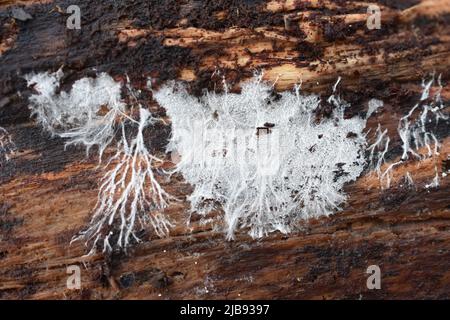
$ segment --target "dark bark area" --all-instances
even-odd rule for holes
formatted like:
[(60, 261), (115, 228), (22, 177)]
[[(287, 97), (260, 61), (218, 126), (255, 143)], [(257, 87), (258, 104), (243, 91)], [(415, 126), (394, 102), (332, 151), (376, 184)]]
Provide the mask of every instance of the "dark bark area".
[[(84, 149), (64, 147), (63, 140), (47, 136), (30, 118), (27, 100), (33, 89), (27, 88), (23, 75), (33, 72), (64, 70), (63, 90), (69, 89), (75, 80), (104, 71), (119, 80), (129, 75), (134, 87), (143, 89), (148, 77), (152, 77), (154, 88), (173, 78), (186, 81), (192, 93), (199, 96), (204, 88), (220, 90), (221, 79), (215, 71), (220, 71), (238, 92), (240, 82), (251, 77), (255, 70), (264, 70), (264, 79), (272, 81), (278, 78), (277, 90), (286, 90), (303, 80), (303, 90), (327, 96), (337, 78), (341, 76), (340, 95), (352, 105), (347, 111), (349, 116), (366, 112), (368, 99), (382, 99), (386, 105), (367, 125), (374, 131), (380, 122), (394, 137), (399, 119), (417, 102), (421, 92), (421, 80), (433, 73), (442, 74), (443, 98), (447, 106), (450, 99), (449, 75), (450, 57), (450, 2), (446, 0), (432, 1), (375, 1), (382, 9), (381, 30), (366, 29), (367, 3), (358, 1), (282, 1), (244, 0), (199, 1), (181, 0), (153, 1), (78, 1), (82, 15), (82, 30), (69, 30), (64, 26), (68, 15), (62, 12), (74, 1), (0, 1), (0, 125), (11, 133), (18, 150), (13, 159), (0, 167), (0, 298), (43, 299), (47, 298), (98, 299), (102, 298), (177, 299), (187, 298), (264, 299), (419, 298), (448, 299), (450, 295), (450, 208), (448, 176), (442, 178), (439, 188), (423, 189), (435, 175), (435, 161), (410, 162), (395, 170), (393, 188), (381, 190), (376, 178), (367, 172), (345, 188), (349, 198), (342, 211), (330, 217), (307, 221), (289, 236), (272, 235), (257, 242), (241, 232), (233, 242), (226, 242), (223, 234), (194, 220), (189, 227), (184, 224), (188, 202), (176, 203), (167, 212), (177, 225), (168, 238), (160, 239), (144, 235), (146, 241), (133, 247), (130, 252), (81, 258), (87, 251), (81, 242), (69, 243), (71, 238), (87, 224), (96, 201), (100, 172), (95, 154), (86, 157)], [(439, 174), (448, 170), (449, 132), (447, 122), (439, 125), (437, 131), (443, 147), (437, 162)], [(82, 291), (66, 290), (66, 267), (73, 264), (82, 266)], [(368, 290), (366, 268), (373, 264), (379, 265), (382, 272), (382, 290)], [(191, 188), (178, 176), (163, 186), (180, 198), (188, 195)], [(18, 4), (33, 17), (22, 22), (11, 17), (11, 9)], [(406, 170), (415, 175), (418, 188), (408, 188), (399, 182)], [(393, 163), (401, 154), (399, 137), (391, 142), (396, 147), (387, 157)], [(162, 154), (169, 128), (162, 128), (158, 152)], [(157, 108), (148, 91), (148, 103)]]

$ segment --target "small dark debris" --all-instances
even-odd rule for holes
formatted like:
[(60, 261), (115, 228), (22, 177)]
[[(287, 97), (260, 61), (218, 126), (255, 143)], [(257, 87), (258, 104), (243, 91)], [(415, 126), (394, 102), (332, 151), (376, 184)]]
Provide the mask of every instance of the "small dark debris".
[(334, 108), (328, 101), (322, 101), (315, 111), (315, 115), (316, 117), (315, 122), (318, 123), (324, 119), (328, 119), (332, 116)]
[(132, 286), (135, 282), (135, 278), (134, 273), (130, 272), (131, 273), (127, 273), (120, 276), (119, 281), (121, 287), (124, 288), (128, 288)]
[(336, 166), (339, 169), (332, 172), (335, 174), (335, 175), (333, 179), (334, 183), (335, 182), (341, 177), (349, 174), (350, 173), (346, 172), (345, 171), (342, 167), (346, 164), (344, 163), (337, 163)]
[(307, 41), (300, 41), (295, 48), (298, 53), (298, 57), (299, 61), (311, 61), (320, 60), (320, 59), (324, 54), (324, 50), (321, 46), (317, 45), (315, 45)]
[(265, 100), (265, 101), (269, 106), (272, 102), (276, 102), (279, 101), (282, 97), (282, 95), (278, 93), (274, 90), (273, 89), (270, 93), (270, 94)]

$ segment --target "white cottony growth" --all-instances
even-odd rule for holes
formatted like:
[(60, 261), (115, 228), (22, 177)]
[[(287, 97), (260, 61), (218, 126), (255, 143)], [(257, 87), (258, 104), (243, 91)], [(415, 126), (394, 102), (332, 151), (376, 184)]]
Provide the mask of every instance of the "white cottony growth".
[[(447, 120), (448, 116), (443, 113), (444, 105), (440, 95), (442, 87), (439, 75), (437, 82), (439, 87), (433, 99), (429, 99), (430, 89), (434, 82), (434, 78), (428, 82), (422, 84), (423, 90), (420, 103), (416, 104), (405, 116), (400, 119), (398, 127), (398, 132), (402, 142), (403, 153), (401, 159), (406, 161), (411, 155), (418, 159), (422, 159), (426, 157), (431, 157), (439, 154), (440, 144), (434, 132), (427, 127), (437, 125), (440, 120)], [(419, 150), (422, 146), (426, 148), (426, 154), (419, 154)], [(414, 120), (413, 115), (417, 109), (420, 113)], [(425, 101), (430, 100), (429, 103)]]
[[(429, 95), (435, 81), (434, 77), (427, 82), (422, 83), (423, 90), (419, 102), (412, 107), (405, 115), (401, 117), (398, 124), (397, 131), (401, 141), (402, 151), (401, 159), (388, 165), (384, 172), (381, 168), (386, 161), (385, 156), (389, 151), (390, 138), (387, 134), (387, 128), (383, 132), (379, 124), (373, 142), (367, 149), (369, 152), (369, 167), (375, 171), (380, 179), (381, 187), (390, 187), (394, 168), (400, 165), (405, 161), (412, 159), (421, 160), (438, 156), (441, 145), (436, 135), (435, 130), (440, 121), (446, 121), (449, 117), (443, 111), (445, 108), (441, 96), (442, 85), (441, 85), (440, 75), (437, 80), (438, 87), (433, 96)], [(427, 188), (439, 186), (439, 178), (437, 172), (435, 177), (431, 183), (426, 185)], [(406, 177), (407, 181), (412, 185), (414, 182), (409, 172)], [(369, 104), (369, 110), (368, 114), (371, 114), (370, 110), (374, 108)]]
[(431, 182), (431, 183), (426, 185), (425, 188), (436, 188), (440, 186), (440, 180), (437, 168), (435, 165), (435, 176)]
[[(171, 224), (162, 212), (171, 198), (163, 189), (157, 181), (154, 170), (155, 164), (163, 161), (150, 154), (147, 147), (152, 140), (144, 140), (144, 130), (158, 120), (153, 118), (148, 110), (138, 103), (137, 97), (131, 86), (127, 86), (130, 96), (135, 103), (131, 106), (124, 103), (121, 98), (122, 85), (103, 72), (95, 78), (83, 78), (74, 83), (69, 93), (63, 91), (57, 92), (62, 74), (61, 69), (57, 73), (42, 73), (25, 76), (29, 84), (38, 92), (30, 97), (30, 107), (38, 122), (45, 129), (54, 135), (67, 139), (66, 145), (80, 144), (86, 147), (87, 151), (93, 146), (98, 146), (100, 158), (103, 152), (114, 140), (118, 141), (115, 155), (110, 158), (105, 168), (109, 168), (101, 181), (98, 199), (90, 225), (73, 240), (81, 239), (93, 244), (90, 254), (95, 251), (98, 245), (102, 246), (104, 251), (111, 251), (115, 247), (126, 249), (132, 240), (139, 240), (136, 233), (150, 225), (158, 236), (166, 235)], [(132, 118), (136, 106), (139, 111), (139, 121)]]
[(105, 73), (99, 74), (97, 78), (82, 78), (74, 83), (69, 93), (62, 91), (57, 93), (60, 79), (63, 75), (62, 70), (52, 73), (29, 74), (25, 77), (29, 86), (32, 86), (38, 92), (29, 98), (31, 113), (35, 115), (39, 124), (52, 134), (68, 139), (67, 144), (83, 144), (88, 150), (93, 146), (99, 146), (100, 157), (104, 150), (110, 143), (114, 137), (114, 121), (125, 111), (125, 105), (121, 100), (121, 85)]
[[(440, 144), (431, 127), (441, 120), (448, 120), (440, 95), (442, 87), (438, 78), (439, 89), (430, 100), (430, 95), (434, 80), (424, 83), (421, 101), (400, 119), (397, 130), (402, 144), (401, 160), (390, 164), (383, 171), (391, 141), (387, 130), (378, 126), (371, 144), (366, 148), (366, 136), (363, 132), (368, 118), (383, 106), (383, 101), (370, 99), (366, 118), (344, 119), (344, 110), (348, 105), (334, 94), (326, 101), (335, 108), (331, 117), (317, 122), (316, 109), (322, 104), (318, 96), (300, 94), (300, 87), (296, 86), (293, 92), (275, 93), (272, 86), (263, 83), (260, 75), (242, 86), (241, 94), (229, 93), (226, 86), (223, 94), (207, 93), (199, 99), (189, 95), (183, 85), (173, 82), (153, 94), (160, 105), (166, 109), (172, 123), (172, 136), (167, 150), (180, 156), (175, 171), (180, 173), (195, 189), (189, 197), (192, 211), (205, 216), (213, 210), (223, 209), (227, 236), (232, 239), (237, 228), (246, 228), (252, 237), (259, 238), (272, 231), (289, 232), (299, 220), (331, 214), (340, 208), (346, 197), (342, 189), (345, 183), (355, 180), (367, 165), (363, 152), (368, 151), (368, 166), (377, 173), (382, 185), (390, 187), (394, 168), (410, 158), (422, 160), (439, 154)], [(93, 145), (98, 147), (100, 155), (113, 141), (117, 141), (116, 153), (107, 164), (108, 169), (101, 182), (98, 199), (90, 225), (76, 238), (102, 246), (104, 251), (110, 251), (114, 247), (127, 248), (130, 242), (139, 240), (137, 232), (150, 225), (159, 237), (167, 234), (171, 223), (162, 212), (171, 198), (158, 183), (154, 166), (162, 161), (149, 153), (143, 131), (156, 122), (148, 110), (140, 105), (133, 89), (128, 85), (131, 100), (135, 100), (135, 106), (126, 105), (121, 98), (122, 85), (103, 72), (95, 78), (84, 78), (75, 82), (69, 92), (59, 90), (62, 72), (26, 75), (27, 83), (38, 92), (30, 97), (30, 108), (39, 123), (52, 134), (66, 139), (66, 144), (82, 144), (88, 151)], [(13, 145), (7, 131), (0, 127), (0, 158), (9, 156)], [(437, 167), (435, 177), (427, 187), (439, 187), (439, 177)], [(415, 184), (409, 172), (406, 178), (409, 184)], [(139, 119), (133, 119), (133, 110), (138, 111)], [(339, 83), (340, 78), (333, 87), (334, 92)]]
[(376, 99), (370, 99), (368, 103), (368, 109), (366, 117), (368, 120), (372, 114), (377, 112), (378, 109), (384, 105), (383, 101)]
[(389, 165), (387, 169), (383, 171), (382, 167), (386, 162), (385, 157), (389, 150), (390, 138), (387, 133), (388, 133), (388, 129), (382, 130), (380, 124), (378, 124), (373, 143), (367, 147), (367, 151), (369, 151), (368, 162), (368, 167), (376, 173), (379, 179), (382, 188), (389, 188), (391, 183), (392, 176), (392, 172), (393, 168), (402, 162), (397, 162)]
[[(410, 155), (419, 160), (427, 158), (434, 158), (439, 155), (440, 143), (433, 131), (434, 127), (438, 125), (439, 121), (446, 121), (450, 117), (442, 112), (445, 108), (441, 96), (442, 87), (441, 80), (441, 75), (437, 80), (438, 88), (433, 97), (430, 97), (430, 91), (435, 81), (434, 77), (426, 83), (422, 82), (423, 91), (419, 102), (404, 116), (400, 119), (398, 127), (398, 132), (401, 139), (403, 152), (401, 159), (403, 161), (410, 159)], [(425, 185), (426, 188), (439, 187), (439, 176), (435, 165), (435, 176), (430, 184)], [(402, 163), (399, 161), (391, 164), (383, 175), (389, 177), (391, 168)], [(425, 153), (420, 152), (421, 147), (425, 149)], [(416, 111), (420, 111), (418, 115)]]
[(379, 178), (381, 175), (381, 167), (385, 161), (385, 156), (387, 152), (389, 147), (390, 139), (387, 133), (387, 129), (382, 131), (379, 123), (377, 129), (375, 133), (375, 139), (374, 143), (370, 145), (367, 149), (369, 152), (369, 168), (373, 169), (377, 174)]
[[(128, 141), (124, 123), (121, 124), (122, 137), (118, 144), (117, 153), (109, 160), (115, 166), (106, 173), (102, 180), (97, 203), (93, 217), (89, 228), (81, 233), (80, 237), (88, 241), (93, 240), (95, 246), (99, 240), (103, 240), (103, 251), (111, 251), (113, 245), (123, 248), (127, 248), (131, 239), (140, 241), (135, 232), (151, 225), (158, 236), (163, 236), (167, 234), (171, 224), (161, 212), (166, 207), (171, 196), (165, 192), (157, 181), (153, 169), (155, 162), (163, 162), (149, 153), (144, 141), (143, 130), (154, 120), (146, 109), (141, 108), (139, 121), (136, 135), (129, 143)], [(112, 226), (117, 219), (119, 227), (116, 236)], [(114, 243), (111, 243), (111, 238), (115, 234)]]
[(168, 150), (180, 155), (181, 159), (176, 168), (195, 189), (189, 198), (193, 211), (204, 215), (216, 208), (223, 208), (228, 238), (232, 238), (237, 228), (248, 228), (251, 236), (257, 238), (273, 231), (289, 232), (297, 220), (332, 214), (346, 198), (342, 190), (344, 184), (357, 178), (363, 170), (365, 163), (364, 155), (365, 138), (362, 133), (367, 120), (359, 118), (344, 119), (345, 103), (336, 96), (331, 96), (328, 101), (336, 107), (332, 117), (316, 123), (315, 110), (320, 104), (320, 98), (314, 95), (301, 95), (297, 86), (293, 92), (273, 93), (273, 88), (261, 81), (261, 76), (243, 85), (240, 95), (227, 92), (222, 94), (208, 93), (199, 99), (190, 96), (182, 85), (173, 83), (154, 93), (155, 100), (167, 110), (172, 122), (172, 135)]

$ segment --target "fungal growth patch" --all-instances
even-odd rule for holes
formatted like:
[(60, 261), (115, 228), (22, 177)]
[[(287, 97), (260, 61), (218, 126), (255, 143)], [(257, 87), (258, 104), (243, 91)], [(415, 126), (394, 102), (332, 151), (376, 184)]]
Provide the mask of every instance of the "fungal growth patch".
[(149, 152), (151, 141), (144, 141), (144, 131), (154, 125), (159, 119), (153, 117), (149, 110), (140, 104), (136, 98), (137, 92), (129, 92), (132, 99), (131, 103), (125, 104), (121, 97), (122, 85), (103, 72), (95, 78), (83, 78), (74, 83), (70, 92), (57, 91), (62, 74), (61, 70), (52, 74), (46, 73), (27, 75), (28, 86), (33, 87), (37, 93), (30, 97), (30, 108), (38, 123), (51, 134), (67, 139), (66, 145), (76, 144), (85, 146), (87, 151), (94, 146), (98, 148), (100, 157), (108, 146), (116, 147), (116, 153), (109, 159), (104, 167), (106, 172), (100, 183), (98, 200), (89, 226), (73, 240), (84, 240), (92, 245), (92, 254), (98, 246), (108, 251), (118, 248), (126, 249), (134, 241), (140, 241), (136, 233), (150, 225), (158, 236), (166, 235), (171, 224), (162, 213), (171, 197), (162, 188), (156, 178), (157, 174), (154, 168), (162, 161)]
[(272, 87), (263, 83), (260, 76), (244, 84), (240, 94), (231, 93), (226, 90), (223, 94), (207, 93), (199, 99), (190, 96), (182, 85), (173, 83), (153, 94), (160, 106), (165, 108), (172, 121), (172, 136), (168, 150), (179, 154), (181, 159), (175, 168), (195, 189), (189, 197), (192, 212), (204, 215), (215, 209), (223, 209), (227, 236), (232, 239), (237, 228), (247, 229), (252, 237), (259, 238), (273, 231), (288, 233), (300, 219), (328, 215), (338, 210), (347, 197), (342, 190), (345, 183), (355, 180), (365, 167), (364, 151), (366, 141), (363, 132), (367, 120), (357, 117), (344, 119), (344, 109), (349, 106), (337, 96), (333, 95), (327, 100), (334, 108), (332, 116), (317, 123), (315, 112), (321, 103), (320, 98), (314, 95), (302, 95), (298, 86), (294, 91), (275, 94)]
[(127, 248), (130, 244), (130, 240), (140, 241), (135, 233), (136, 223), (140, 226), (139, 230), (150, 225), (158, 236), (165, 236), (172, 225), (161, 211), (166, 207), (171, 196), (167, 194), (157, 181), (154, 167), (163, 161), (152, 155), (147, 149), (143, 134), (144, 129), (154, 120), (148, 110), (141, 108), (136, 136), (129, 141), (126, 132), (126, 124), (121, 122), (121, 137), (118, 143), (116, 154), (110, 159), (109, 163), (117, 163), (104, 176), (101, 182), (98, 200), (90, 227), (81, 233), (80, 238), (94, 239), (94, 246), (102, 237), (104, 250), (113, 250), (109, 239), (115, 234), (112, 230), (106, 234), (102, 231), (105, 227), (112, 224), (119, 216), (120, 226), (115, 242), (120, 248)]
[[(334, 86), (332, 95), (324, 102), (319, 96), (302, 94), (298, 85), (290, 92), (276, 93), (271, 85), (263, 82), (261, 75), (243, 84), (240, 93), (230, 93), (224, 80), (224, 93), (207, 92), (200, 98), (191, 96), (181, 83), (171, 82), (153, 93), (153, 98), (166, 110), (171, 122), (172, 133), (167, 149), (176, 165), (172, 173), (180, 173), (194, 189), (188, 197), (191, 207), (190, 213), (202, 214), (204, 221), (213, 219), (208, 215), (213, 211), (222, 211), (227, 239), (233, 239), (236, 230), (243, 229), (256, 239), (275, 231), (287, 233), (294, 229), (301, 220), (329, 215), (340, 210), (346, 199), (343, 189), (344, 185), (358, 178), (365, 168), (377, 174), (383, 188), (390, 188), (393, 169), (407, 161), (431, 158), (437, 160), (441, 146), (432, 126), (448, 120), (440, 94), (441, 84), (434, 95), (429, 94), (434, 80), (423, 84), (423, 93), (419, 102), (400, 118), (395, 142), (400, 142), (402, 152), (399, 161), (387, 163), (393, 149), (388, 130), (379, 124), (368, 144), (365, 131), (367, 119), (383, 106), (383, 102), (375, 99), (369, 101), (366, 117), (344, 118), (344, 111), (350, 106), (335, 93), (339, 79)], [(117, 248), (126, 249), (131, 243), (139, 241), (138, 233), (150, 225), (157, 236), (166, 236), (173, 224), (163, 212), (173, 199), (160, 185), (158, 176), (168, 173), (157, 168), (164, 162), (150, 152), (152, 137), (144, 132), (162, 120), (154, 116), (138, 97), (140, 92), (116, 81), (103, 72), (95, 78), (84, 78), (75, 82), (69, 92), (59, 90), (61, 72), (27, 75), (28, 85), (37, 92), (30, 97), (30, 108), (37, 121), (44, 129), (52, 134), (66, 139), (66, 145), (83, 145), (88, 152), (92, 147), (97, 148), (101, 157), (108, 146), (115, 150), (104, 166), (104, 176), (99, 182), (98, 200), (89, 226), (75, 238), (91, 243), (93, 251), (100, 246), (105, 252)], [(10, 140), (5, 130), (0, 128), (0, 151), (5, 151)], [(435, 164), (436, 177), (424, 187), (439, 187), (439, 173)], [(414, 179), (408, 171), (405, 177), (409, 184), (414, 184)], [(329, 113), (321, 118), (324, 103)]]
[[(397, 128), (398, 137), (401, 143), (402, 153), (399, 160), (388, 165), (383, 170), (383, 165), (387, 163), (385, 157), (392, 149), (390, 146), (391, 138), (388, 134), (387, 129), (382, 129), (379, 124), (374, 136), (374, 142), (368, 147), (369, 155), (369, 167), (377, 173), (382, 188), (390, 188), (394, 168), (402, 165), (410, 161), (421, 161), (427, 159), (434, 159), (435, 176), (431, 182), (425, 186), (426, 188), (439, 187), (439, 181), (438, 166), (436, 162), (440, 154), (441, 144), (437, 136), (437, 127), (440, 122), (448, 122), (449, 116), (444, 112), (445, 106), (441, 98), (442, 84), (439, 76), (436, 80), (433, 76), (428, 82), (423, 81), (422, 86), (423, 90), (419, 101), (405, 114), (400, 119)], [(405, 177), (409, 184), (414, 184), (413, 178), (408, 171)], [(430, 93), (433, 85), (438, 85), (433, 95)]]
[(59, 83), (63, 75), (62, 69), (54, 73), (48, 73), (30, 74), (25, 77), (28, 83), (38, 94), (31, 95), (29, 99), (31, 114), (44, 129), (52, 134), (68, 139), (66, 145), (77, 144), (86, 146), (88, 152), (92, 146), (98, 146), (100, 155), (110, 143), (114, 137), (115, 121), (124, 114), (126, 107), (121, 98), (121, 85), (105, 73), (101, 73), (97, 78), (83, 78), (74, 83), (69, 93), (62, 91), (58, 93)]

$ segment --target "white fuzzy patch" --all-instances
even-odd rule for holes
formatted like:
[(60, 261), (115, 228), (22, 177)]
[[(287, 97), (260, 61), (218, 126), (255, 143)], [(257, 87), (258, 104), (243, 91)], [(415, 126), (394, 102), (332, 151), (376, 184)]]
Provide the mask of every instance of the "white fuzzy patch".
[[(117, 142), (115, 155), (111, 157), (105, 167), (106, 172), (100, 183), (98, 199), (90, 224), (74, 240), (81, 239), (92, 244), (92, 254), (99, 244), (105, 252), (117, 248), (126, 249), (132, 241), (140, 241), (136, 233), (151, 225), (158, 236), (163, 236), (167, 234), (171, 225), (162, 212), (171, 198), (158, 183), (154, 169), (156, 163), (162, 161), (150, 153), (147, 147), (152, 141), (144, 141), (144, 131), (158, 121), (149, 111), (137, 102), (136, 93), (128, 86), (135, 103), (131, 106), (125, 104), (121, 98), (122, 85), (105, 73), (101, 73), (95, 78), (84, 78), (75, 82), (69, 92), (57, 92), (62, 74), (62, 70), (55, 73), (42, 73), (25, 76), (29, 84), (38, 92), (30, 97), (30, 107), (38, 122), (50, 133), (67, 139), (66, 145), (77, 144), (85, 146), (88, 152), (92, 146), (99, 146), (100, 160), (103, 152), (113, 141)], [(132, 112), (135, 107), (138, 112)], [(117, 138), (118, 130), (121, 134)]]
[[(298, 86), (294, 92), (283, 92), (278, 99), (271, 97), (271, 88), (258, 77), (243, 85), (241, 94), (226, 93), (222, 94), (208, 93), (199, 100), (190, 96), (180, 84), (169, 85), (154, 93), (156, 101), (166, 109), (172, 121), (172, 136), (168, 151), (176, 152), (182, 157), (176, 168), (195, 189), (189, 197), (193, 211), (204, 215), (216, 208), (223, 208), (228, 238), (232, 238), (237, 228), (248, 228), (251, 236), (257, 238), (277, 230), (286, 234), (298, 220), (313, 217), (326, 216), (336, 211), (346, 198), (342, 190), (344, 184), (356, 179), (364, 169), (365, 161), (363, 154), (366, 139), (362, 133), (367, 121), (358, 117), (344, 119), (343, 115), (346, 104), (334, 95), (328, 99), (335, 107), (332, 118), (315, 123), (315, 111), (320, 103), (319, 97), (312, 95), (300, 95)], [(347, 137), (350, 132), (357, 137)]]
[[(367, 148), (370, 152), (369, 159), (372, 168), (377, 172), (380, 182), (382, 188), (390, 188), (394, 169), (409, 160), (416, 160), (420, 161), (429, 158), (433, 158), (435, 162), (435, 169), (436, 173), (431, 183), (426, 185), (426, 188), (439, 187), (439, 175), (437, 171), (436, 162), (440, 153), (441, 145), (437, 137), (435, 131), (439, 121), (443, 121), (448, 122), (449, 116), (444, 112), (445, 106), (441, 97), (442, 86), (440, 75), (435, 81), (434, 76), (427, 82), (422, 82), (423, 89), (420, 101), (411, 108), (408, 113), (401, 117), (398, 124), (397, 132), (400, 139), (403, 152), (400, 161), (391, 163), (383, 172), (380, 167), (385, 163), (385, 156), (389, 149), (390, 138), (387, 134), (387, 130), (382, 131), (379, 125), (375, 135), (375, 142)], [(434, 84), (437, 84), (437, 89), (432, 97), (430, 91)], [(407, 180), (410, 184), (414, 183), (410, 174), (408, 172)]]
[[(344, 109), (349, 106), (333, 94), (327, 101), (335, 107), (332, 116), (317, 123), (315, 113), (320, 104), (320, 98), (315, 95), (302, 95), (298, 86), (294, 91), (273, 95), (273, 88), (257, 77), (243, 85), (241, 93), (206, 94), (200, 99), (190, 96), (182, 85), (173, 82), (153, 94), (157, 102), (166, 109), (172, 123), (172, 135), (168, 148), (174, 158), (178, 154), (180, 160), (175, 168), (195, 189), (188, 199), (191, 204), (191, 211), (205, 216), (214, 209), (223, 209), (227, 237), (231, 239), (238, 228), (247, 229), (252, 237), (259, 238), (273, 231), (288, 232), (302, 219), (329, 215), (339, 210), (346, 197), (342, 186), (358, 177), (366, 166), (365, 151), (369, 153), (368, 164), (378, 175), (382, 183), (389, 187), (393, 168), (403, 161), (392, 163), (383, 171), (391, 141), (386, 130), (378, 126), (373, 143), (367, 147), (364, 131), (367, 119), (384, 104), (378, 100), (370, 100), (366, 118), (344, 119)], [(70, 92), (57, 91), (63, 72), (34, 74), (26, 76), (28, 83), (38, 92), (30, 97), (30, 107), (38, 122), (50, 133), (67, 139), (65, 144), (82, 144), (87, 150), (96, 145), (101, 153), (115, 140), (116, 152), (108, 161), (106, 173), (101, 181), (98, 200), (90, 225), (81, 233), (79, 238), (103, 245), (103, 250), (109, 251), (114, 247), (127, 248), (133, 239), (138, 241), (137, 232), (149, 224), (159, 236), (167, 235), (171, 222), (162, 214), (172, 197), (161, 188), (154, 172), (155, 163), (163, 161), (150, 154), (147, 147), (152, 141), (145, 141), (143, 132), (157, 121), (148, 110), (140, 105), (133, 90), (128, 86), (130, 96), (136, 103), (132, 106), (126, 105), (121, 98), (122, 85), (103, 73), (94, 78), (84, 78), (75, 82)], [(439, 90), (432, 101), (427, 102), (432, 82), (422, 84), (424, 88), (421, 101), (399, 120), (398, 131), (403, 150), (402, 160), (413, 158), (422, 159), (438, 155), (440, 146), (435, 133), (427, 129), (427, 124), (447, 119)], [(0, 127), (0, 152), (10, 150), (11, 140), (6, 131)], [(436, 176), (426, 188), (439, 187), (439, 174), (436, 166)], [(413, 178), (408, 174), (408, 182), (414, 184)], [(418, 153), (423, 146), (427, 154)]]
[(384, 104), (383, 101), (376, 99), (371, 99), (368, 103), (368, 109), (366, 117), (367, 119), (371, 117), (371, 115), (377, 112), (379, 108), (383, 107)]
[[(126, 249), (130, 244), (130, 240), (140, 241), (135, 232), (151, 226), (157, 235), (161, 237), (167, 235), (172, 224), (162, 212), (167, 207), (171, 197), (160, 185), (155, 176), (154, 170), (155, 164), (163, 161), (150, 154), (146, 146), (143, 133), (145, 129), (155, 121), (148, 110), (141, 108), (135, 137), (130, 142), (127, 136), (124, 121), (121, 125), (121, 138), (118, 144), (116, 154), (108, 161), (115, 164), (104, 176), (101, 182), (98, 199), (90, 225), (86, 230), (82, 231), (77, 239), (93, 240), (93, 249), (99, 240), (103, 240), (103, 251), (111, 251), (115, 245), (120, 248)], [(116, 221), (119, 226), (116, 239), (112, 240), (115, 230), (111, 227)]]
[[(82, 78), (74, 83), (70, 92), (62, 91), (56, 94), (63, 72), (60, 70), (54, 73), (48, 73), (30, 74), (25, 77), (29, 86), (33, 86), (38, 93), (33, 95), (29, 98), (32, 114), (43, 128), (52, 134), (68, 139), (67, 144), (83, 144), (88, 150), (93, 146), (98, 146), (101, 154), (114, 137), (114, 120), (125, 110), (125, 106), (121, 99), (121, 84), (115, 81), (106, 73), (99, 74), (97, 78)], [(99, 115), (102, 105), (108, 109), (106, 115)]]

